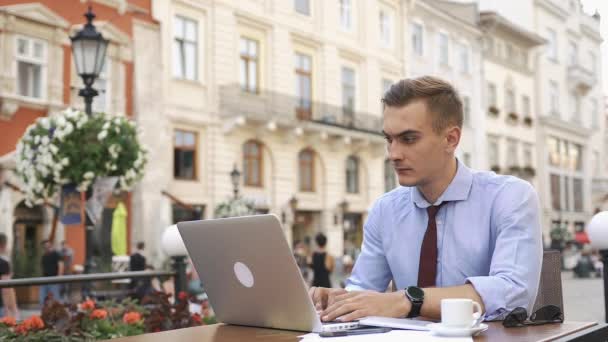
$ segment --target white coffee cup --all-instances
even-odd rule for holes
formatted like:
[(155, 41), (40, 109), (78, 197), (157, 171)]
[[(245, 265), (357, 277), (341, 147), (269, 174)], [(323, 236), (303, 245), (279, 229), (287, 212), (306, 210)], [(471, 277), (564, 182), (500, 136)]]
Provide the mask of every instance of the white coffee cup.
[(470, 299), (441, 299), (441, 324), (447, 327), (462, 328), (470, 328), (473, 324), (481, 315), (481, 308), (480, 304)]

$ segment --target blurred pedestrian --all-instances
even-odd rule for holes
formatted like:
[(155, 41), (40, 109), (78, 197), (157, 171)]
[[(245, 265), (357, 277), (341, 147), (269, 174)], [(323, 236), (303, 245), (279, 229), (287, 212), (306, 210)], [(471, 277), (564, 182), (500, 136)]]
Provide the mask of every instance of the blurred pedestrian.
[(294, 243), (294, 258), (299, 268), (303, 278), (308, 285), (310, 281), (310, 271), (308, 263), (308, 251), (305, 244), (302, 241), (298, 240)]
[[(146, 268), (146, 258), (144, 255), (145, 244), (141, 241), (137, 243), (135, 252), (131, 254), (129, 262), (129, 271), (144, 271)], [(143, 298), (142, 293), (145, 292), (145, 288), (148, 284), (141, 279), (135, 278), (130, 281), (129, 288), (134, 296), (139, 299)]]
[[(3, 288), (0, 297), (0, 317), (12, 317), (18, 320), (19, 318), (19, 312), (17, 308), (16, 299), (14, 288)], [(11, 279), (12, 275), (10, 261), (6, 255), (7, 253), (7, 237), (4, 233), (0, 233), (0, 280), (7, 280)]]
[[(42, 272), (44, 277), (60, 276), (64, 274), (64, 263), (60, 253), (54, 249), (50, 240), (45, 240), (41, 243), (44, 249), (44, 253), (41, 259)], [(61, 301), (59, 284), (49, 284), (47, 285), (41, 285), (40, 287), (39, 298), (40, 304), (42, 307), (49, 294), (52, 295), (53, 299), (57, 301)]]
[[(66, 241), (61, 241), (61, 247), (60, 252), (64, 265), (64, 275), (68, 275), (72, 274), (73, 250), (69, 245), (67, 245)], [(70, 289), (71, 285), (70, 283), (60, 284), (61, 294), (62, 298), (66, 298), (69, 297)]]
[(313, 279), (312, 286), (331, 288), (331, 283), (329, 277), (330, 273), (334, 270), (335, 262), (333, 256), (329, 255), (326, 250), (327, 238), (323, 233), (318, 233), (315, 238), (318, 248), (313, 254), (310, 261), (310, 265), (313, 271)]

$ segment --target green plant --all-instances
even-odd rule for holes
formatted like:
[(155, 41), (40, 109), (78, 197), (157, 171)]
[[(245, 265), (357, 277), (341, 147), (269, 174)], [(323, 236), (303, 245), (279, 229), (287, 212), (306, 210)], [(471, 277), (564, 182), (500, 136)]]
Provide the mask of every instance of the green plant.
[(52, 197), (63, 184), (76, 183), (79, 191), (85, 192), (97, 177), (114, 176), (119, 177), (117, 186), (122, 190), (128, 191), (142, 176), (146, 162), (146, 151), (139, 143), (137, 130), (134, 122), (124, 117), (105, 114), (95, 114), (90, 117), (82, 112), (68, 109), (55, 116), (40, 118), (28, 128), (17, 145), (16, 154), (16, 166), (17, 174), (24, 185), (26, 201), (27, 205), (40, 204)]
[(253, 202), (249, 200), (239, 197), (235, 198), (231, 198), (226, 201), (219, 204), (216, 208), (214, 214), (215, 218), (221, 218), (241, 216), (251, 215), (255, 214), (255, 207)]

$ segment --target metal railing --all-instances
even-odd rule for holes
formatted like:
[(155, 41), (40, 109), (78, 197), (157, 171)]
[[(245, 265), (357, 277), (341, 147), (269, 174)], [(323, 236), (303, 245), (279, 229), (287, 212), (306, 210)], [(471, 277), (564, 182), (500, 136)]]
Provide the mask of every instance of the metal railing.
[(54, 284), (72, 283), (89, 282), (109, 280), (125, 279), (129, 278), (134, 279), (148, 278), (168, 276), (169, 277), (178, 275), (173, 271), (132, 271), (130, 272), (124, 272), (102, 273), (76, 275), (24, 278), (5, 280), (0, 280), (0, 288), (7, 288), (27, 286), (36, 286)]

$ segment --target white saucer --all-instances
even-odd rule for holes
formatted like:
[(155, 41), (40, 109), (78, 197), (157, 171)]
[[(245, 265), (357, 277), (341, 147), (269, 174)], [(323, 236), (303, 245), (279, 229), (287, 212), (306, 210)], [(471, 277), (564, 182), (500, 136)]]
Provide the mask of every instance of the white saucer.
[(441, 336), (452, 337), (464, 337), (473, 336), (484, 331), (488, 329), (488, 325), (483, 323), (478, 326), (474, 328), (460, 328), (448, 327), (444, 326), (440, 323), (433, 323), (426, 326), (433, 334)]

